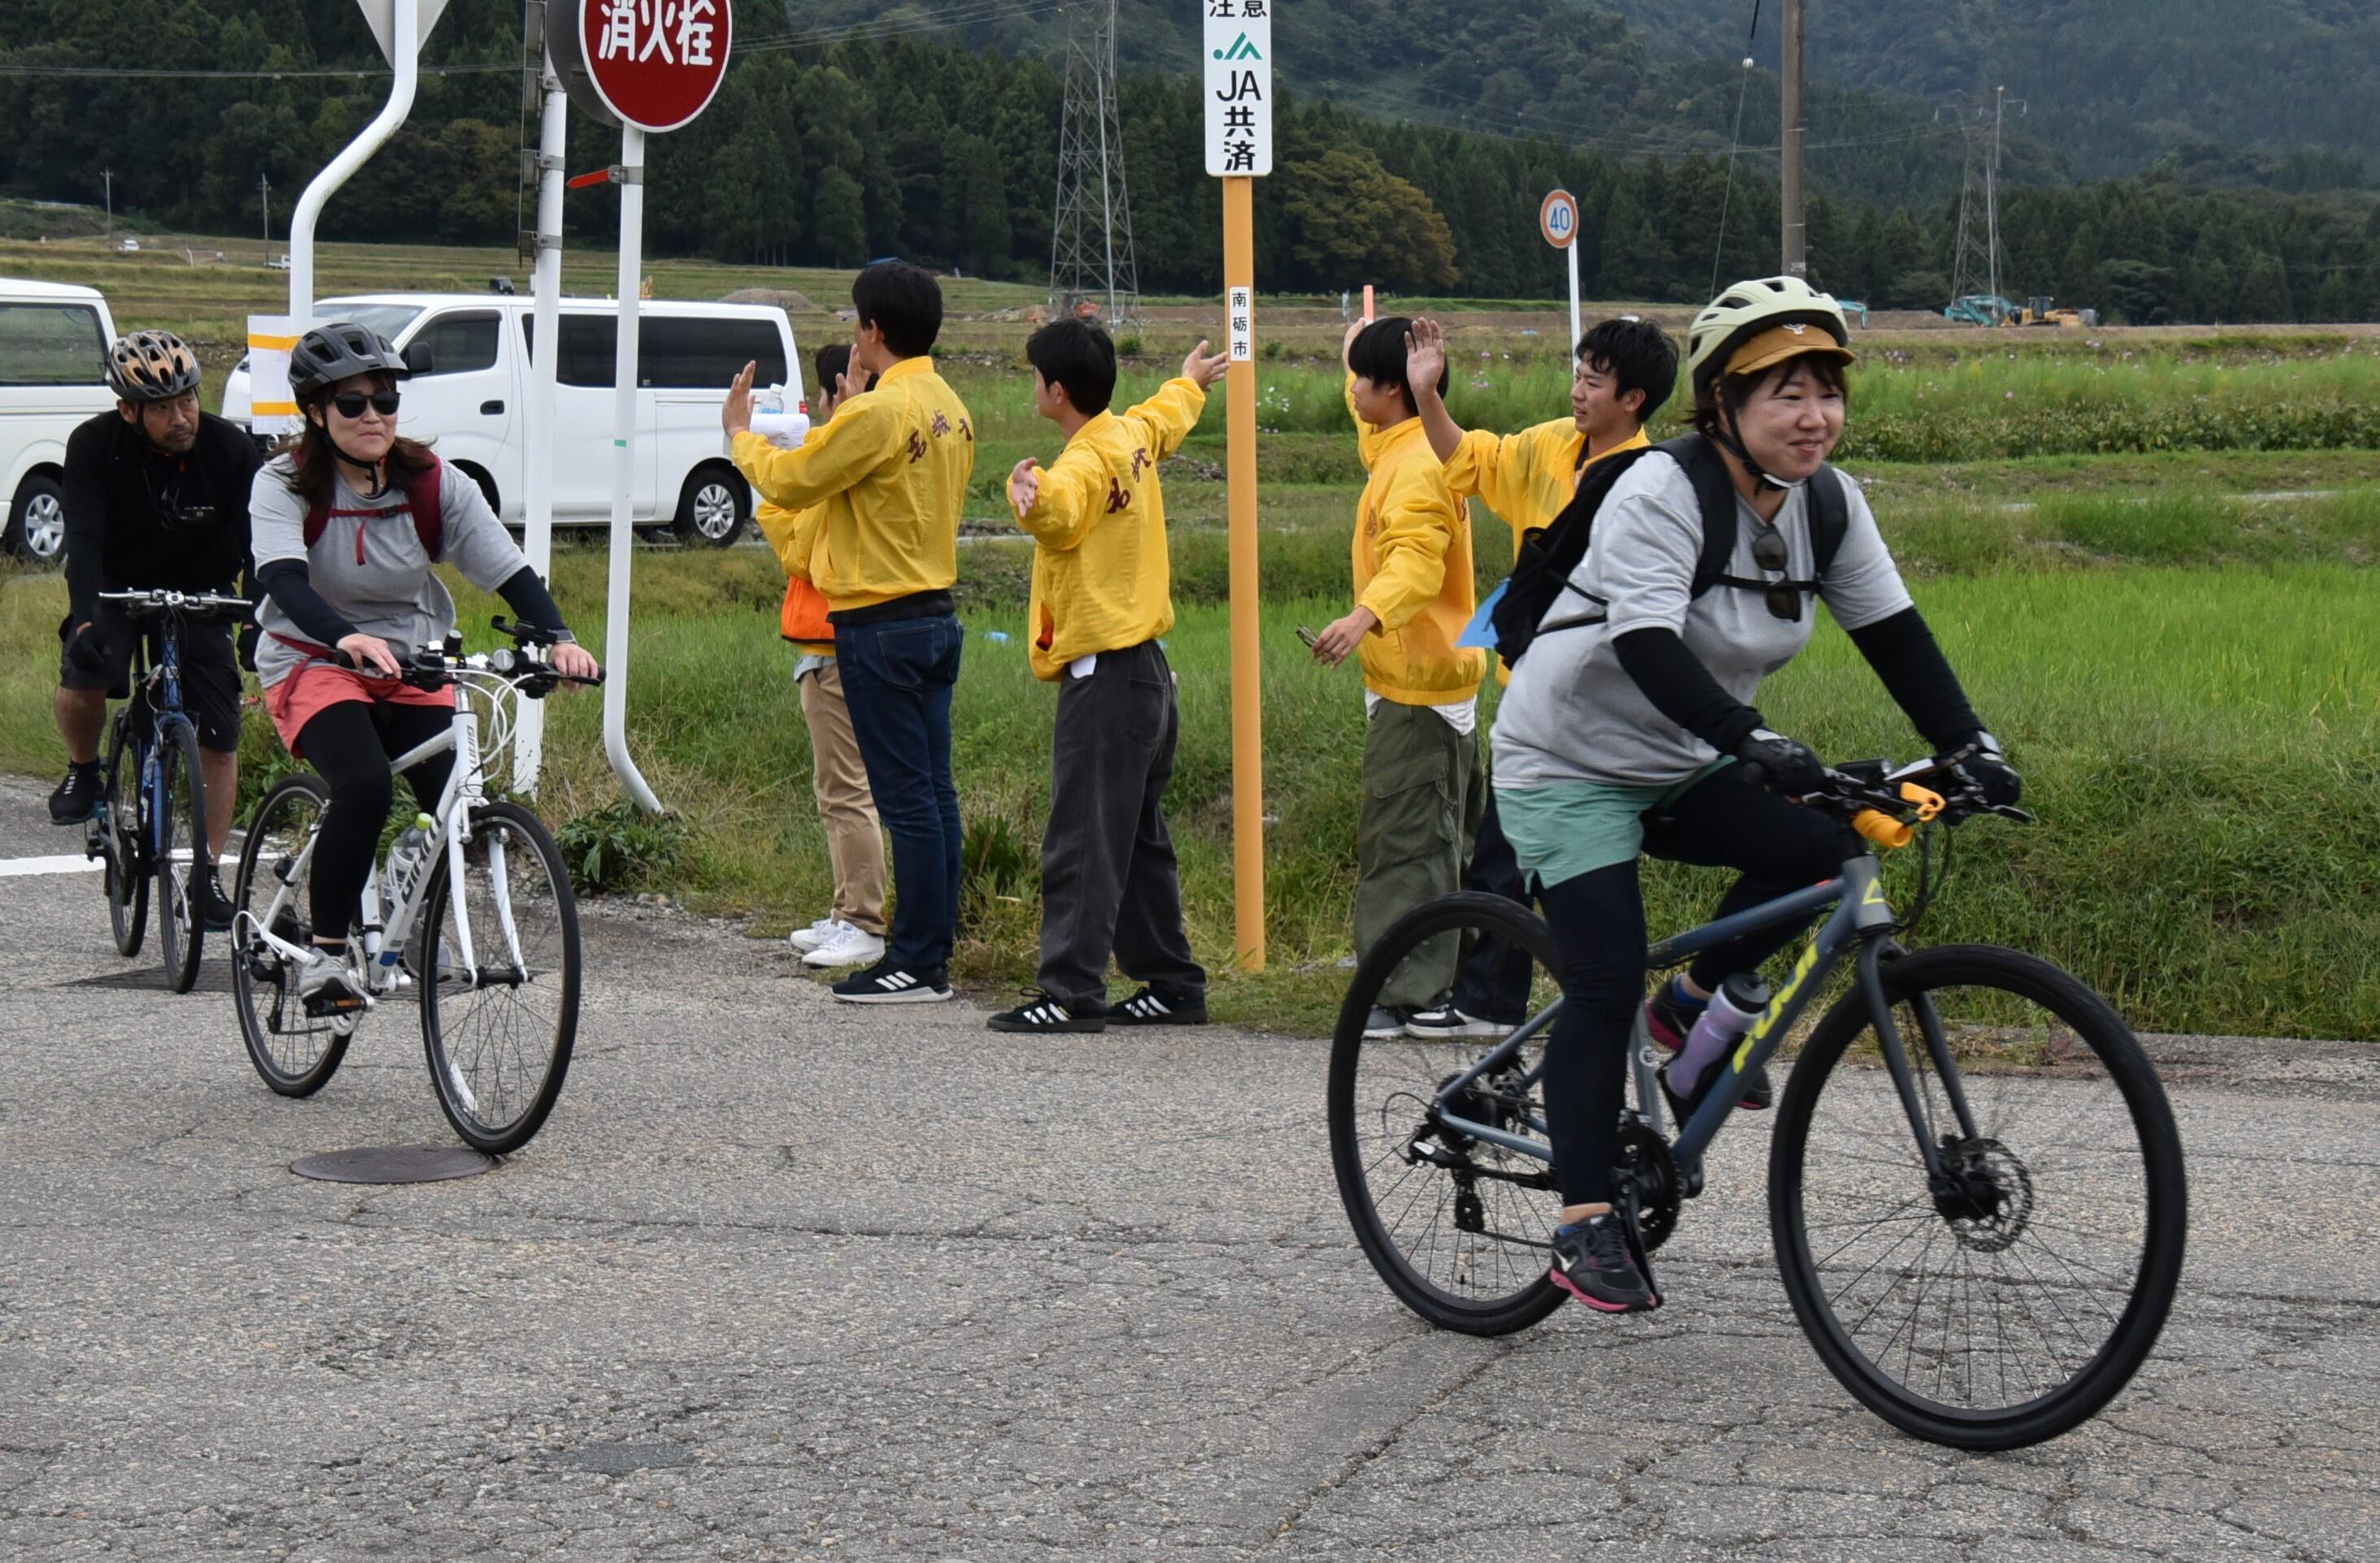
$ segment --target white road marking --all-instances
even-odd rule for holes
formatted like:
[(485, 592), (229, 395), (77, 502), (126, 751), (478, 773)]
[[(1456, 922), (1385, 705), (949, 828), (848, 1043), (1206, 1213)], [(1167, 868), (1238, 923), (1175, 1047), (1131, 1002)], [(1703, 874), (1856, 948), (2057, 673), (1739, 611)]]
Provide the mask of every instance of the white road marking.
[(96, 870), (102, 867), (101, 860), (76, 854), (0, 859), (0, 878), (53, 875)]

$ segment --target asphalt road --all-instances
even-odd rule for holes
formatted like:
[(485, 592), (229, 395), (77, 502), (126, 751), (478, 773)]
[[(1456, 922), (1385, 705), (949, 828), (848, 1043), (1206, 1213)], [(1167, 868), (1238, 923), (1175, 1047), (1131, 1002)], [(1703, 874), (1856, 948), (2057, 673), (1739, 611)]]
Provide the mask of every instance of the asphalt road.
[[(1629, 1559), (2374, 1559), (2380, 1548), (2380, 1162), (2373, 1137), (2380, 1061), (2359, 1047), (2190, 1039), (2158, 1043), (2191, 1155), (2194, 1220), (2183, 1298), (2155, 1357), (2108, 1412), (2076, 1436), (2019, 1454), (1973, 1457), (1909, 1441), (1849, 1401), (1799, 1337), (1768, 1256), (1757, 1169), (1766, 1131), (1730, 1135), (1661, 1267), (1670, 1306), (1617, 1322), (1573, 1310), (1496, 1342), (1433, 1332), (1392, 1301), (1354, 1246), (1330, 1184), (1321, 1110), (1324, 1045), (1224, 1030), (1020, 1041), (984, 1031), (978, 1007), (838, 1010), (773, 947), (674, 913), (608, 907), (589, 913), (588, 999), (577, 1060), (552, 1123), (525, 1154), (486, 1177), (416, 1187), (355, 1188), (293, 1177), (293, 1157), (353, 1145), (454, 1143), (431, 1097), (410, 1012), (383, 1008), (326, 1092), (304, 1103), (272, 1097), (249, 1070), (223, 993), (180, 998), (90, 980), (154, 968), (114, 957), (96, 875), (0, 868), (0, 1557), (311, 1560), (1443, 1557)], [(72, 851), (40, 815), (41, 785), (0, 781), (0, 860)]]

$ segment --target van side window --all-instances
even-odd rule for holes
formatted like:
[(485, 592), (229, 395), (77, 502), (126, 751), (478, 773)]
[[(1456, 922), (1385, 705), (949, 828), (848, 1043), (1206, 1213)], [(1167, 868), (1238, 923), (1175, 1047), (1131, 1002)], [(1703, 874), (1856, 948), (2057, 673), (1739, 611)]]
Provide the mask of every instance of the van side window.
[(106, 345), (96, 310), (87, 306), (38, 303), (0, 303), (0, 386), (97, 385), (104, 382)]
[[(560, 356), (557, 366), (558, 383), (571, 386), (607, 389), (614, 385), (614, 360), (617, 336), (615, 317), (564, 314), (559, 320)], [(534, 318), (525, 311), (518, 317), (530, 364), (535, 366)]]
[(765, 387), (783, 383), (788, 379), (782, 335), (773, 322), (763, 320), (686, 318), (659, 315), (639, 317), (639, 383), (659, 388), (725, 389), (747, 362), (758, 363), (755, 384)]
[(424, 377), (487, 370), (496, 366), (500, 319), (494, 310), (444, 315), (432, 321), (417, 334), (405, 349), (405, 358), (414, 376)]

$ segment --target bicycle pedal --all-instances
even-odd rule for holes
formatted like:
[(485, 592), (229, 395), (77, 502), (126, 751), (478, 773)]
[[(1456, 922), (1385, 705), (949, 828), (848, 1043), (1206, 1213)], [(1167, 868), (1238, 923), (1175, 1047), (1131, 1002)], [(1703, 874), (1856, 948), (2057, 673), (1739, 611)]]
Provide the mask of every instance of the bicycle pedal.
[(334, 1019), (351, 1014), (359, 1014), (370, 1007), (371, 1000), (349, 994), (318, 995), (304, 1000), (304, 1010), (310, 1019)]

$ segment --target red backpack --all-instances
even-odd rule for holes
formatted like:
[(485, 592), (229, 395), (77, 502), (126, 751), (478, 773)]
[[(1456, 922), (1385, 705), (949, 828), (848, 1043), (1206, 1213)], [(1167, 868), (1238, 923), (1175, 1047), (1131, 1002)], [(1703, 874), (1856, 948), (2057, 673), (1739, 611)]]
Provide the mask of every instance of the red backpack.
[[(443, 465), (433, 458), (430, 466), (408, 480), (404, 487), (406, 504), (411, 514), (417, 535), (429, 559), (434, 562), (440, 557), (443, 541), (442, 484)], [(358, 564), (364, 563), (363, 522), (386, 513), (382, 510), (333, 509), (326, 506), (310, 506), (303, 524), (303, 540), (309, 551), (320, 539), (332, 518), (358, 519), (356, 551)]]

